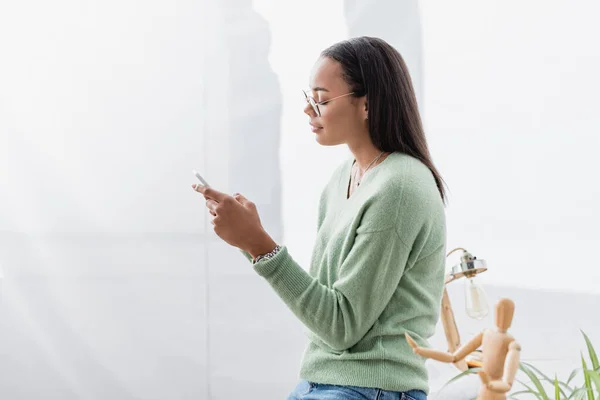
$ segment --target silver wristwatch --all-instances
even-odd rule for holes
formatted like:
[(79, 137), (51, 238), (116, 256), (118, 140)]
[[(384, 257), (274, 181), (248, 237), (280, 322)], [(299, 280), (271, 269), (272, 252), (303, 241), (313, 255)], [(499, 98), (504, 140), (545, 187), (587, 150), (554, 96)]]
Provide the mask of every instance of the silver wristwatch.
[(268, 253), (261, 255), (258, 256), (254, 259), (253, 264), (255, 264), (260, 261), (263, 260), (267, 260), (273, 257), (281, 250), (281, 246), (277, 245), (275, 248), (275, 249)]

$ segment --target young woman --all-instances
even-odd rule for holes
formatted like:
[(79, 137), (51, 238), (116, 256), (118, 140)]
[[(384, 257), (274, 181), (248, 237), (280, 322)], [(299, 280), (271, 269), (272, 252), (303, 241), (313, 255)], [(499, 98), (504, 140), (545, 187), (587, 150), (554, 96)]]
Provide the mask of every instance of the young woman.
[(428, 392), (428, 378), (423, 359), (413, 352), (404, 335), (408, 333), (420, 346), (426, 346), (438, 320), (444, 281), (445, 233), (444, 184), (430, 157), (409, 73), (401, 55), (382, 39), (367, 37), (360, 37), (338, 43), (323, 51), (316, 63), (310, 78), (311, 90), (305, 93), (307, 104), (304, 110), (319, 144), (326, 146), (346, 144), (353, 156), (339, 166), (322, 192), (319, 206), (317, 238), (308, 272), (295, 262), (285, 246), (276, 244), (262, 226), (255, 205), (240, 194), (230, 196), (207, 187), (194, 185), (194, 189), (203, 194), (217, 235), (231, 245), (240, 248), (253, 263), (255, 271), (264, 277), (289, 308), (309, 330), (309, 341), (302, 360), (299, 383), (288, 399), (425, 399)]

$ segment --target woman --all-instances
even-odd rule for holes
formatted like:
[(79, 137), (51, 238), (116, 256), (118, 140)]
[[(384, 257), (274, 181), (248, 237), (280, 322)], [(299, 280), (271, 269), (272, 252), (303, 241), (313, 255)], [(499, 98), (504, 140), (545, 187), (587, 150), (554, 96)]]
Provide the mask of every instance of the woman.
[(408, 333), (420, 346), (426, 346), (438, 319), (443, 288), (445, 240), (444, 184), (429, 154), (408, 70), (400, 54), (382, 39), (362, 37), (338, 43), (323, 51), (310, 77), (311, 93), (305, 93), (307, 104), (304, 110), (318, 142), (325, 146), (346, 144), (353, 156), (339, 166), (322, 192), (319, 206), (317, 238), (308, 273), (293, 260), (286, 247), (275, 243), (262, 227), (255, 205), (240, 194), (230, 196), (207, 187), (194, 185), (195, 189), (205, 196), (216, 234), (229, 244), (241, 249), (252, 262), (257, 273), (264, 277), (281, 298), (309, 330), (309, 342), (303, 357), (300, 373), (301, 380), (288, 399), (426, 399), (428, 379), (423, 359), (413, 352), (404, 335)]

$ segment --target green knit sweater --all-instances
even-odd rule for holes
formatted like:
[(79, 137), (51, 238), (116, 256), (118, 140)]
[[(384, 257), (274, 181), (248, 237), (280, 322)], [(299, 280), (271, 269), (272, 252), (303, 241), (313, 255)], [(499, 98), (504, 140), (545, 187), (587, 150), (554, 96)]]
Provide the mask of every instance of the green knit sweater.
[(301, 363), (300, 377), (312, 382), (377, 388), (394, 391), (422, 390), (428, 393), (428, 378), (423, 358), (413, 353), (404, 336), (406, 331), (422, 346), (428, 346), (427, 339), (433, 334), (438, 320), (443, 289), (446, 234), (444, 206), (430, 170), (417, 159), (401, 153), (393, 153), (365, 174), (360, 185), (348, 199), (347, 192), (353, 159), (346, 160), (335, 172), (322, 193), (319, 206), (317, 237), (308, 272), (295, 262), (285, 245), (274, 258), (254, 264), (255, 271), (262, 276), (306, 327), (309, 340)]

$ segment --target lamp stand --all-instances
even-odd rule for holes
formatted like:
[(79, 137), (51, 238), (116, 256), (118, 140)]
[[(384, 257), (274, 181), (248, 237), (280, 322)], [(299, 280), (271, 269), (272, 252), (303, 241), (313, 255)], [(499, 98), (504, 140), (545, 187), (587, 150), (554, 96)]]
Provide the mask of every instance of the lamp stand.
[[(448, 353), (454, 353), (460, 346), (460, 338), (449, 296), (446, 287), (444, 287), (443, 295), (442, 299), (441, 318), (447, 342), (448, 346)], [(454, 363), (454, 365), (461, 371), (466, 371), (468, 368), (467, 362), (463, 359)]]

